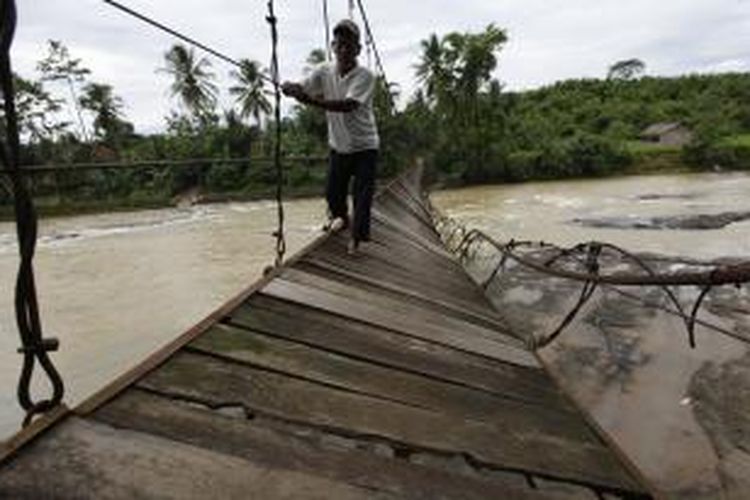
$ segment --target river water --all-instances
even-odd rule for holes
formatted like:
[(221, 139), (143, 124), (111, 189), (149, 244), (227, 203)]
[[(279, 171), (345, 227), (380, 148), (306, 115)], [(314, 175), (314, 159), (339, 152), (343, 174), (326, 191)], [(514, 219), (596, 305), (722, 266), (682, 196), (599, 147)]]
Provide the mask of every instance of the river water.
[(630, 250), (689, 256), (697, 258), (713, 258), (725, 256), (750, 256), (750, 220), (734, 223), (718, 230), (668, 230), (605, 228), (593, 228), (571, 223), (574, 219), (617, 218), (635, 223), (648, 218), (750, 211), (750, 175), (727, 173), (668, 176), (638, 176), (599, 180), (553, 182), (472, 188), (438, 192), (432, 196), (433, 202), (448, 215), (458, 219), (471, 228), (479, 228), (500, 240), (519, 239), (551, 242), (565, 246), (592, 240), (609, 242)]
[[(226, 301), (257, 280), (266, 266), (274, 262), (276, 240), (271, 235), (277, 224), (276, 203), (264, 202), (201, 205), (183, 209), (168, 209), (41, 220), (35, 268), (44, 335), (60, 338), (61, 350), (52, 356), (66, 383), (66, 403), (74, 405), (198, 322)], [(22, 416), (15, 398), (15, 390), (21, 365), (21, 356), (15, 353), (19, 343), (13, 311), (13, 288), (18, 260), (14, 224), (0, 223), (0, 406), (0, 439), (17, 431)], [(322, 199), (305, 199), (286, 203), (286, 232), (289, 255), (319, 235), (325, 212)], [(37, 371), (38, 379), (44, 379), (43, 372)], [(37, 393), (45, 394), (43, 383)]]
[[(36, 273), (45, 335), (60, 338), (61, 350), (52, 356), (67, 383), (66, 403), (75, 404), (177, 336), (260, 277), (263, 268), (273, 261), (274, 241), (270, 234), (276, 223), (275, 205), (270, 202), (251, 202), (42, 220), (36, 262)], [(628, 249), (702, 258), (750, 256), (750, 221), (740, 221), (715, 230), (666, 230), (587, 227), (570, 221), (595, 218), (638, 221), (652, 217), (750, 211), (750, 174), (699, 174), (693, 175), (632, 177), (599, 180), (552, 182), (468, 188), (433, 193), (433, 201), (443, 212), (506, 241), (510, 238), (540, 240), (566, 245), (594, 239), (614, 243)], [(14, 397), (21, 362), (12, 306), (12, 293), (17, 261), (14, 225), (3, 222), (0, 226), (0, 356), (0, 436), (8, 436), (18, 429), (21, 415)], [(290, 254), (318, 235), (324, 212), (322, 199), (289, 201), (286, 218)]]

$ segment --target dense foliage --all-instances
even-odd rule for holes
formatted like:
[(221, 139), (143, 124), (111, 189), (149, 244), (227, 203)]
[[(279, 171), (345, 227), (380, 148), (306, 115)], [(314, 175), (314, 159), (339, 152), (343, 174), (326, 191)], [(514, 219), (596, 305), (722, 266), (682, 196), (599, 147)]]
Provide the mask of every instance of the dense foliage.
[[(414, 68), (419, 87), (413, 96), (399, 96), (398, 87), (379, 78), (375, 102), (382, 139), (381, 174), (386, 177), (421, 157), (443, 184), (457, 184), (587, 176), (670, 168), (750, 168), (750, 74), (689, 75), (671, 78), (645, 77), (646, 65), (638, 59), (622, 60), (603, 70), (605, 78), (564, 81), (532, 91), (508, 92), (494, 75), (507, 36), (504, 30), (491, 24), (481, 32), (432, 35), (421, 43), (421, 55)], [(176, 168), (157, 164), (134, 169), (63, 170), (33, 177), (35, 194), (41, 198), (80, 204), (87, 201), (132, 204), (164, 203), (185, 192), (221, 193), (234, 196), (260, 196), (270, 193), (275, 177), (269, 162), (275, 126), (267, 120), (272, 107), (265, 71), (257, 62), (246, 60), (230, 74), (234, 82), (229, 89), (218, 89), (211, 63), (180, 44), (165, 52), (162, 71), (172, 76), (171, 92), (178, 105), (165, 119), (165, 132), (146, 136), (136, 134), (125, 113), (126, 106), (112, 86), (92, 80), (91, 72), (58, 41), (50, 41), (48, 54), (38, 63), (38, 79), (16, 76), (16, 97), (23, 143), (22, 160), (25, 164), (59, 164), (99, 162), (213, 159)], [(284, 155), (319, 158), (312, 162), (287, 162), (287, 186), (301, 193), (315, 193), (323, 181), (327, 151), (325, 117), (321, 111), (297, 105), (282, 123)], [(639, 142), (639, 135), (650, 124), (677, 121), (693, 132), (693, 140), (684, 148), (655, 146)], [(235, 99), (235, 109), (218, 110), (216, 95), (224, 90)], [(325, 59), (324, 51), (314, 50), (308, 59), (308, 70)], [(0, 203), (10, 202), (8, 189), (0, 189)], [(395, 109), (390, 104), (404, 97), (405, 103)]]
[[(422, 88), (405, 109), (406, 121), (413, 123), (415, 140), (447, 180), (457, 182), (509, 181), (613, 174), (617, 172), (647, 170), (649, 166), (709, 168), (749, 168), (748, 155), (742, 142), (727, 140), (750, 132), (750, 74), (693, 75), (671, 78), (638, 77), (645, 71), (645, 63), (636, 59), (617, 62), (610, 67), (606, 79), (569, 80), (535, 90), (520, 92), (503, 92), (500, 82), (489, 77), (496, 63), (487, 55), (500, 50), (505, 40), (493, 25), (480, 34), (449, 34), (441, 39), (434, 35), (422, 43), (422, 57), (416, 69)], [(684, 150), (641, 143), (638, 137), (649, 124), (678, 122), (693, 133), (693, 140)], [(471, 65), (473, 54), (465, 50), (467, 46), (485, 54), (486, 65)], [(467, 79), (476, 82), (466, 88)], [(427, 125), (420, 131), (420, 122)]]

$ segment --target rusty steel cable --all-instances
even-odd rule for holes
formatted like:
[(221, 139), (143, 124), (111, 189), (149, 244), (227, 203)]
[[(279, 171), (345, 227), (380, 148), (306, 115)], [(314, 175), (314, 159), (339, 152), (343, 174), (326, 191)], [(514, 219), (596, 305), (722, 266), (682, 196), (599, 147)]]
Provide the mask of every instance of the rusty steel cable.
[[(16, 6), (14, 0), (5, 0), (0, 7), (0, 71), (6, 127), (4, 141), (0, 141), (0, 157), (8, 170), (13, 192), (20, 260), (15, 289), (15, 306), (16, 320), (22, 344), (18, 351), (23, 355), (23, 364), (17, 390), (17, 395), (20, 405), (26, 412), (24, 426), (28, 425), (35, 416), (46, 412), (60, 404), (64, 395), (64, 385), (61, 377), (49, 357), (49, 353), (58, 349), (59, 343), (56, 339), (43, 337), (36, 290), (33, 265), (37, 236), (37, 217), (33, 202), (24, 181), (19, 162), (20, 143), (10, 53), (16, 26)], [(52, 387), (52, 396), (47, 399), (33, 400), (30, 387), (37, 361), (47, 375)]]
[[(704, 299), (712, 287), (721, 284), (729, 283), (713, 283), (703, 286), (703, 290), (694, 303), (689, 315), (670, 286), (700, 286), (703, 279), (694, 281), (678, 275), (688, 273), (668, 274), (659, 276), (642, 260), (636, 256), (614, 246), (608, 244), (609, 249), (615, 249), (634, 262), (648, 274), (641, 278), (643, 283), (639, 286), (657, 286), (663, 291), (669, 301), (673, 304), (676, 315), (682, 319), (685, 324), (689, 343), (692, 348), (696, 348), (695, 327), (697, 320), (697, 314)], [(703, 278), (718, 274), (715, 271), (697, 274)], [(608, 280), (603, 280), (603, 284), (610, 286), (624, 286), (617, 283), (613, 283)], [(627, 286), (638, 286), (638, 283), (634, 283), (628, 280)], [(554, 339), (557, 335), (546, 338), (545, 344)], [(574, 310), (575, 314), (584, 304), (580, 304)], [(732, 283), (736, 282), (736, 277), (732, 277)], [(547, 248), (552, 248), (552, 245), (546, 244)], [(527, 259), (522, 265), (527, 265)], [(636, 281), (640, 277), (635, 276)], [(591, 278), (595, 281), (596, 277)]]
[(284, 174), (281, 159), (282, 124), (281, 117), (281, 92), (279, 76), (278, 49), (278, 37), (277, 20), (274, 10), (274, 0), (268, 0), (268, 14), (266, 19), (270, 26), (272, 47), (270, 70), (274, 88), (275, 104), (274, 114), (275, 120), (274, 162), (277, 176), (276, 183), (276, 196), (278, 219), (278, 226), (273, 235), (276, 239), (276, 252), (275, 267), (281, 266), (286, 249), (286, 244), (284, 226), (285, 218), (283, 202), (283, 192)]
[[(699, 324), (745, 343), (750, 343), (750, 339), (699, 320), (697, 314), (705, 298), (713, 287), (725, 285), (739, 285), (750, 281), (750, 261), (737, 264), (721, 264), (691, 263), (696, 267), (707, 267), (704, 271), (655, 273), (645, 260), (615, 245), (598, 242), (589, 242), (564, 249), (545, 242), (517, 241), (512, 240), (505, 244), (499, 243), (481, 230), (473, 229), (469, 231), (432, 209), (433, 217), (444, 226), (451, 226), (449, 241), (458, 233), (462, 233), (460, 241), (452, 250), (463, 260), (468, 259), (472, 246), (479, 242), (486, 242), (502, 256), (482, 285), (485, 290), (510, 259), (537, 272), (560, 278), (583, 282), (584, 286), (576, 303), (557, 329), (537, 342), (535, 347), (542, 347), (557, 338), (591, 297), (596, 287), (604, 285), (632, 298), (632, 294), (628, 294), (616, 287), (657, 286), (662, 290), (676, 309), (660, 308), (681, 318), (686, 326), (689, 345), (696, 348), (695, 327)], [(598, 262), (602, 250), (608, 250), (634, 262), (643, 274), (624, 273), (604, 274), (599, 273)], [(685, 309), (673, 291), (671, 286), (696, 286), (702, 288), (689, 313)], [(557, 251), (553, 257), (542, 261), (519, 255), (515, 248), (538, 246), (543, 251)], [(551, 266), (564, 258), (576, 258), (577, 263), (586, 265), (586, 272), (574, 271)], [(585, 260), (575, 257), (584, 251), (588, 252)], [(593, 262), (591, 251), (592, 247), (598, 250)]]
[(357, 6), (361, 15), (367, 37), (366, 44), (371, 47), (374, 54), (377, 68), (381, 75), (389, 107), (390, 114), (393, 114), (395, 110), (395, 104), (390, 89), (390, 84), (387, 79), (385, 71), (371, 28), (367, 14), (364, 7), (363, 0), (356, 0)]
[[(483, 239), (505, 253), (518, 262), (537, 271), (578, 281), (588, 281), (592, 280), (598, 283), (620, 286), (658, 286), (662, 285), (673, 286), (691, 285), (696, 286), (714, 286), (743, 283), (750, 281), (750, 262), (735, 264), (716, 265), (711, 271), (681, 272), (676, 272), (660, 274), (651, 273), (647, 276), (636, 275), (621, 273), (609, 275), (593, 275), (556, 268), (550, 268), (541, 263), (532, 261), (513, 253), (511, 249), (499, 243), (482, 231), (474, 229), (467, 233), (459, 248), (459, 252), (466, 253), (465, 247), (471, 244), (474, 239)], [(603, 247), (615, 250), (636, 260), (637, 258), (628, 252), (612, 244), (596, 242)], [(544, 244), (550, 247), (555, 247), (550, 244)]]
[(325, 34), (326, 54), (326, 58), (329, 63), (332, 59), (330, 32), (330, 19), (328, 5), (328, 0), (322, 0), (322, 10), (324, 25)]
[[(208, 53), (232, 65), (242, 68), (242, 64), (238, 61), (188, 36), (183, 34), (176, 30), (165, 25), (114, 0), (102, 0), (107, 4), (125, 13), (150, 25), (175, 37)], [(270, 78), (259, 72), (258, 77), (263, 80), (271, 82)]]
[[(695, 333), (697, 313), (703, 300), (714, 283), (705, 285), (705, 291), (699, 295), (689, 316), (669, 286), (674, 284), (667, 281), (670, 276), (677, 276), (673, 274), (658, 276), (642, 259), (614, 245), (595, 242), (577, 245), (570, 249), (561, 249), (548, 243), (539, 243), (539, 245), (560, 252), (557, 256), (542, 264), (521, 256), (514, 252), (515, 247), (521, 246), (517, 241), (502, 245), (481, 231), (470, 231), (459, 245), (462, 258), (467, 258), (469, 247), (476, 241), (482, 240), (488, 242), (504, 255), (535, 271), (558, 277), (585, 282), (580, 298), (558, 328), (537, 342), (536, 346), (541, 347), (548, 344), (558, 337), (564, 328), (571, 322), (593, 294), (592, 285), (606, 284), (611, 286), (627, 284), (627, 286), (645, 286), (654, 285), (660, 287), (675, 307), (679, 316), (685, 322), (689, 343), (692, 348), (696, 348)], [(570, 256), (591, 245), (614, 250), (631, 259), (646, 272), (648, 276), (628, 276), (622, 283), (623, 276), (611, 277), (603, 277), (589, 269), (587, 273), (576, 272), (552, 268), (551, 264), (559, 260), (560, 255)], [(700, 285), (702, 283), (684, 282), (679, 276), (674, 280), (679, 282), (676, 286)], [(531, 244), (524, 241), (525, 245)]]

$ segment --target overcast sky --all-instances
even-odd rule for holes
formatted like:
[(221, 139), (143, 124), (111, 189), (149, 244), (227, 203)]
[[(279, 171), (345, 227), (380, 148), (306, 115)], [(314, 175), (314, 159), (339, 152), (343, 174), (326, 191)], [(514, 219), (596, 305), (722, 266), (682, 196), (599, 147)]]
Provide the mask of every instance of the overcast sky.
[[(612, 62), (635, 57), (645, 61), (648, 75), (670, 75), (727, 71), (750, 71), (750, 0), (364, 0), (365, 5), (389, 80), (397, 82), (406, 96), (414, 90), (413, 66), (419, 57), (419, 42), (433, 33), (441, 35), (451, 31), (479, 31), (491, 22), (508, 31), (509, 41), (500, 55), (496, 76), (511, 90), (534, 88), (567, 78), (603, 77)], [(175, 40), (105, 4), (102, 0), (18, 0), (19, 23), (12, 55), (15, 70), (25, 77), (37, 77), (35, 63), (45, 55), (47, 39), (61, 40), (92, 71), (91, 80), (112, 84), (125, 103), (127, 117), (141, 133), (163, 129), (165, 115), (178, 104), (168, 94), (169, 77), (156, 71), (163, 63), (163, 54)], [(126, 5), (190, 35), (233, 58), (252, 58), (267, 64), (270, 57), (270, 34), (265, 19), (267, 4), (265, 0), (119, 0)], [(325, 46), (321, 0), (276, 0), (280, 37), (280, 56), (282, 79), (299, 79), (305, 59), (312, 48)], [(333, 21), (348, 15), (348, 0), (328, 0), (330, 14)], [(212, 59), (219, 86), (226, 90), (231, 65)], [(230, 101), (224, 92), (223, 104), (228, 107)]]

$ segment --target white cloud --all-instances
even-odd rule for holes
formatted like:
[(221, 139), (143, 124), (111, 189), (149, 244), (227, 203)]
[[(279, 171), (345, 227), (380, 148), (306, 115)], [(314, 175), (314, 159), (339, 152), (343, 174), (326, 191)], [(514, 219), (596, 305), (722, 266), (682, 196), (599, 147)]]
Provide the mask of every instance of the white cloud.
[[(423, 0), (417, 3), (400, 0), (373, 0), (365, 3), (389, 79), (399, 83), (405, 95), (414, 90), (413, 66), (419, 57), (419, 41), (436, 32), (479, 30), (491, 23), (506, 29), (511, 39), (501, 54), (497, 76), (512, 89), (535, 87), (561, 79), (581, 77), (602, 77), (611, 63), (634, 56), (646, 62), (649, 75), (673, 75), (693, 72), (748, 71), (750, 54), (750, 2), (742, 0), (572, 0)], [(175, 105), (168, 100), (168, 78), (154, 73), (174, 39), (112, 8), (100, 0), (57, 0), (49, 1), (19, 2), (19, 26), (13, 54), (15, 68), (25, 76), (33, 76), (35, 62), (43, 56), (46, 39), (59, 39), (93, 71), (92, 79), (112, 84), (128, 105), (128, 116), (142, 132), (162, 128), (166, 112)], [(233, 58), (252, 58), (267, 64), (270, 58), (269, 29), (265, 20), (267, 0), (160, 0), (120, 0), (128, 6), (188, 34)], [(285, 79), (299, 78), (308, 51), (324, 45), (322, 2), (276, 2), (279, 20), (281, 72)], [(347, 15), (348, 0), (328, 0), (332, 21)], [(214, 69), (221, 78), (218, 84), (226, 86), (229, 65), (214, 60)]]

